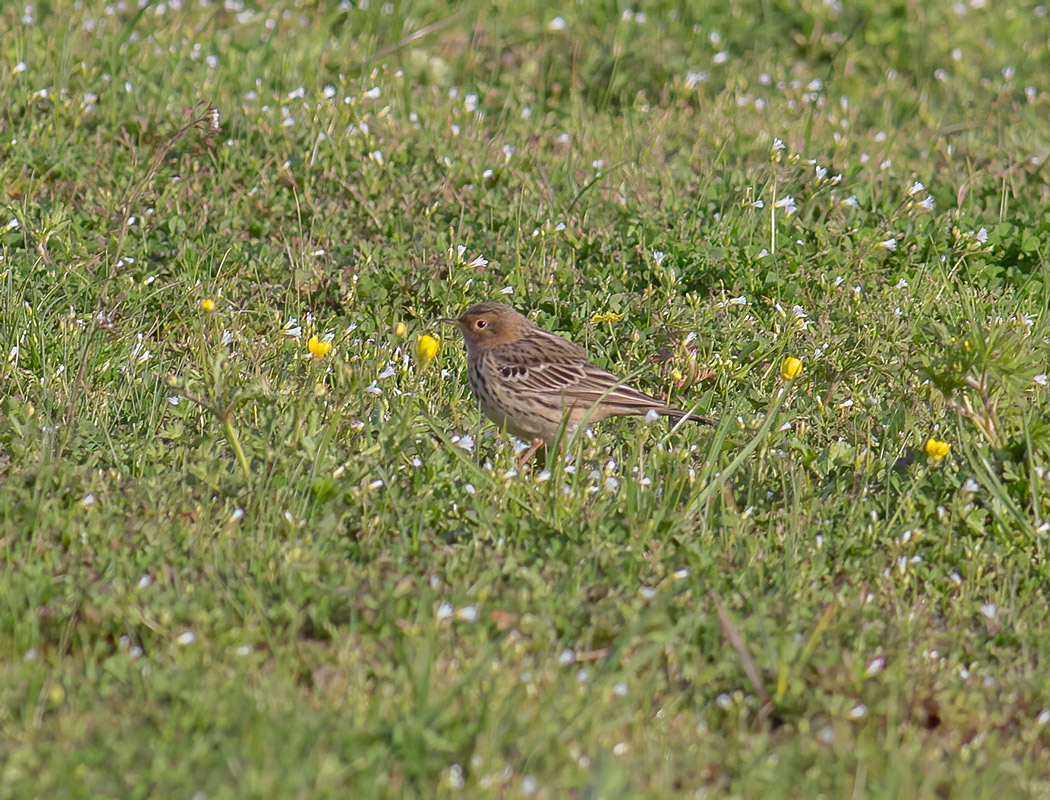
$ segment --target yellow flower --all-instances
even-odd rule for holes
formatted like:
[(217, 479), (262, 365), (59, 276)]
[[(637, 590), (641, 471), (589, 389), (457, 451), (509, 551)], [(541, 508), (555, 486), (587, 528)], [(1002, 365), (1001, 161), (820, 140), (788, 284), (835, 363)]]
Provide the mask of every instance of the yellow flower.
[(925, 451), (930, 458), (936, 461), (943, 459), (950, 451), (951, 445), (946, 442), (930, 438), (925, 445)]
[(592, 317), (592, 322), (599, 323), (613, 323), (618, 322), (623, 319), (623, 315), (610, 311), (600, 313), (595, 313)]
[(217, 307), (215, 302), (211, 298), (206, 298), (201, 301), (201, 309), (207, 313), (211, 313), (215, 312)]
[(798, 376), (802, 369), (802, 363), (799, 359), (792, 357), (787, 357), (782, 364), (781, 373), (782, 377), (786, 380), (791, 380)]
[(681, 371), (677, 368), (673, 368), (670, 373), (671, 380), (678, 382), (683, 381), (684, 377)]
[(316, 359), (321, 359), (331, 351), (332, 345), (330, 341), (326, 340), (319, 340), (315, 334), (308, 341), (308, 349), (311, 355)]
[(393, 332), (396, 336), (400, 337), (404, 337), (407, 333), (408, 329), (406, 323), (402, 322), (397, 322), (393, 327)]
[(422, 335), (417, 339), (416, 348), (417, 356), (424, 366), (428, 365), (436, 356), (440, 345), (440, 339), (427, 335)]

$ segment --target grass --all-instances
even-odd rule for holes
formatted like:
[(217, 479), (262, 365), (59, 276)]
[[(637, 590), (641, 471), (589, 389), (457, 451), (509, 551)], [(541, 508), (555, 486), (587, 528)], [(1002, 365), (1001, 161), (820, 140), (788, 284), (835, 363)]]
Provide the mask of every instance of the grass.
[[(0, 743), (0, 797), (28, 797), (598, 797), (1038, 798), (1050, 790), (1048, 587), (1048, 364), (1047, 16), (1046, 6), (851, 4), (520, 4), (502, 10), (483, 3), (84, 3), (0, 9), (0, 91), (0, 286)], [(519, 468), (513, 441), (482, 421), (467, 389), (462, 347), (434, 321), (487, 298), (508, 301), (646, 389), (720, 418), (717, 429), (609, 420), (530, 469)], [(421, 334), (443, 338), (433, 363), (415, 355)], [(332, 352), (312, 359), (306, 340), (329, 335)], [(928, 439), (951, 444), (944, 458), (927, 457)], [(780, 376), (786, 357), (803, 362), (797, 378)]]

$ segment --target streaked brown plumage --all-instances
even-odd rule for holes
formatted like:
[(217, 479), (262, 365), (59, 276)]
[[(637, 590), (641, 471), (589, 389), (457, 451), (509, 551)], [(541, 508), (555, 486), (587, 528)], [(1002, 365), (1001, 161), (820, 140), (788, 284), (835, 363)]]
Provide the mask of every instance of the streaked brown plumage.
[(486, 302), (472, 307), (457, 319), (443, 320), (456, 325), (463, 334), (467, 348), (468, 376), (471, 389), (486, 417), (519, 438), (550, 444), (564, 422), (569, 426), (599, 421), (612, 416), (646, 414), (651, 411), (673, 418), (713, 424), (713, 420), (672, 407), (623, 383), (617, 376), (590, 363), (584, 349), (535, 325), (523, 315), (502, 303)]

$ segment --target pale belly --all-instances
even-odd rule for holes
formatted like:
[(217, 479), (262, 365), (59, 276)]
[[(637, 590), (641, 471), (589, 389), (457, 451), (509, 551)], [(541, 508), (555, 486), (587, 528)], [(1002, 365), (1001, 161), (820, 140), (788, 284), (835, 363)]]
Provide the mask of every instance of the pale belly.
[[(549, 399), (531, 399), (511, 393), (497, 400), (479, 378), (474, 370), (469, 370), (468, 374), (471, 390), (486, 417), (502, 429), (523, 440), (529, 441), (539, 438), (549, 443), (554, 439), (565, 417), (565, 410), (560, 403)], [(570, 414), (570, 423), (573, 415), (582, 417), (582, 411), (577, 415), (575, 407)]]

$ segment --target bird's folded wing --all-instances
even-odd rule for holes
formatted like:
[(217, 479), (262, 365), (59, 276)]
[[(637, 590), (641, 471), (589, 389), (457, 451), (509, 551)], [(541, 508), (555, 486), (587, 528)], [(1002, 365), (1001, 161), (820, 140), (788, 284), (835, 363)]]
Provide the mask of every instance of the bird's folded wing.
[(544, 335), (523, 338), (510, 347), (493, 348), (489, 355), (493, 360), (493, 365), (509, 386), (515, 386), (519, 391), (558, 395), (570, 403), (589, 406), (601, 402), (629, 409), (663, 407), (663, 403), (622, 383), (620, 378), (588, 362), (585, 350), (568, 341), (544, 332)]

